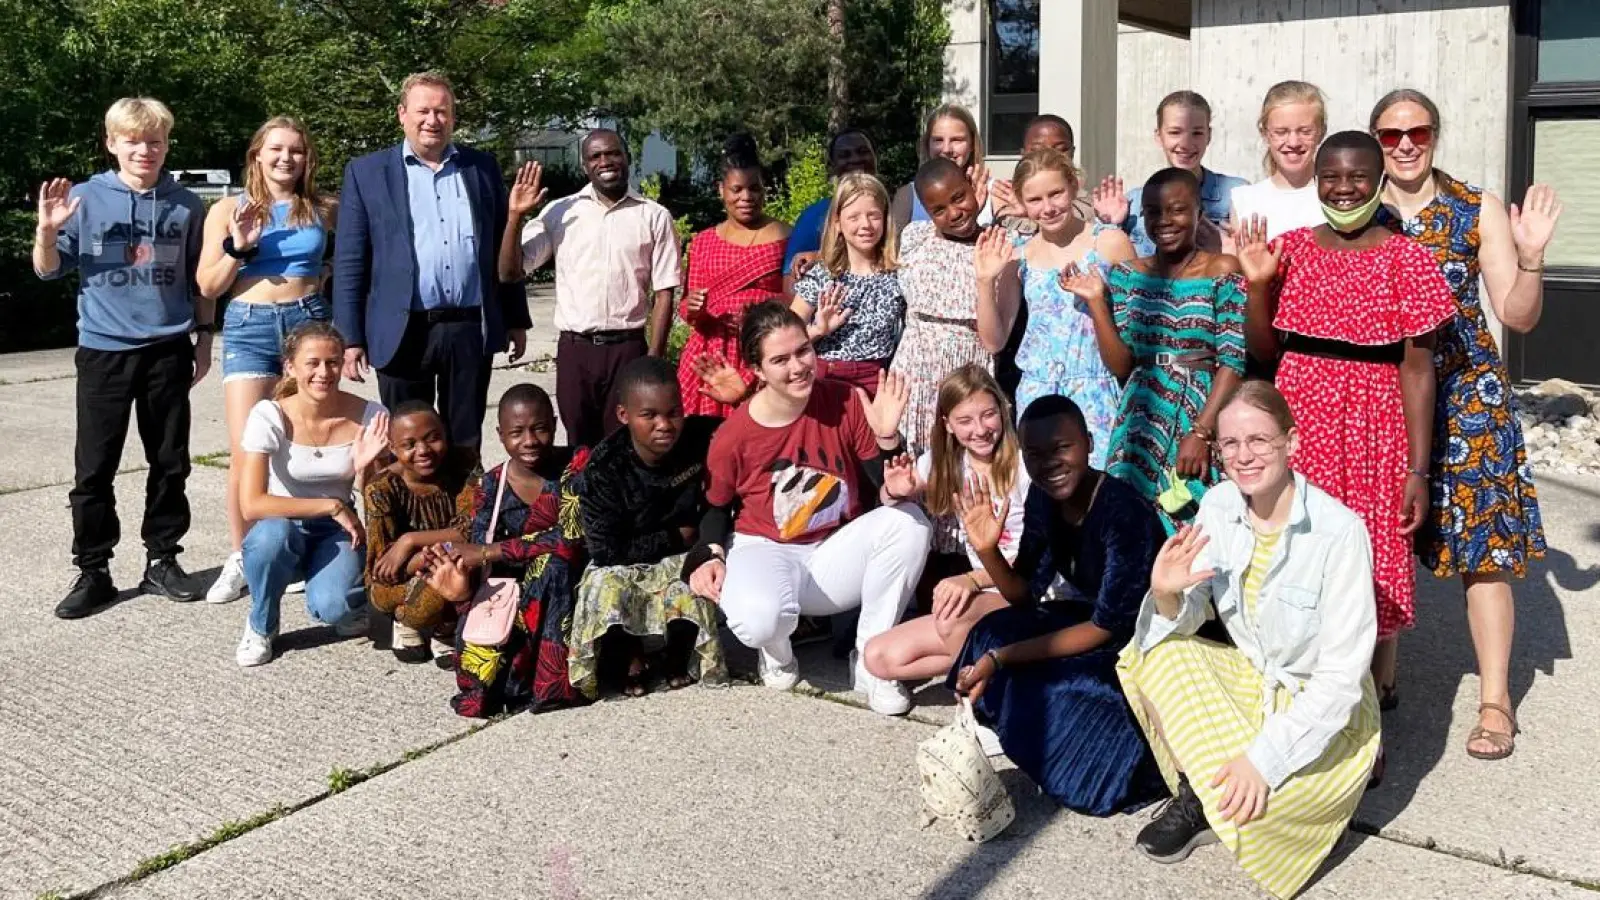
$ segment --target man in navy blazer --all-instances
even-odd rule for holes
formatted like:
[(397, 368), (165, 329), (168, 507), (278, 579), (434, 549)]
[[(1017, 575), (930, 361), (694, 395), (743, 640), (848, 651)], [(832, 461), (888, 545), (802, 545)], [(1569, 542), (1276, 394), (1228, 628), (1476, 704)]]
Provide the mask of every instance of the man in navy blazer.
[(335, 324), (348, 342), (343, 374), (361, 382), (369, 365), (377, 371), (381, 400), (391, 411), (411, 399), (436, 403), (455, 447), (479, 448), (493, 355), (508, 348), (511, 362), (522, 356), (530, 319), (522, 283), (500, 284), (495, 259), (507, 220), (507, 189), (494, 156), (452, 143), (455, 98), (448, 82), (436, 73), (410, 75), (402, 84), (398, 114), (406, 139), (401, 144), (352, 160), (345, 169), (335, 247), (332, 288)]

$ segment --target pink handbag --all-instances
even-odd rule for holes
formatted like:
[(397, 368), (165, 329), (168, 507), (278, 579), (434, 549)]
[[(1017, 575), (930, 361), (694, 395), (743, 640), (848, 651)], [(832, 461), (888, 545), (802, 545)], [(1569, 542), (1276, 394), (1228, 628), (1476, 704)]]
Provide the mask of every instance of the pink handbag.
[[(486, 576), (474, 595), (471, 607), (463, 624), (462, 636), (464, 643), (487, 647), (499, 647), (507, 641), (513, 629), (520, 601), (520, 586), (516, 578)], [(485, 540), (493, 542), (508, 476), (503, 467)]]

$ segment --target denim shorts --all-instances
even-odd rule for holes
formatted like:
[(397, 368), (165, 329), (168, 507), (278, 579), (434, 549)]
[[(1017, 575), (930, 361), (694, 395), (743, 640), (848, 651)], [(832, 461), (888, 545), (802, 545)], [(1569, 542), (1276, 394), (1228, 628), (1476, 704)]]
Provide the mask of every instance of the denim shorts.
[(284, 338), (297, 327), (308, 321), (328, 321), (331, 317), (331, 307), (328, 301), (316, 293), (295, 300), (273, 303), (230, 302), (225, 311), (222, 330), (224, 382), (250, 378), (276, 378), (282, 376), (282, 346)]

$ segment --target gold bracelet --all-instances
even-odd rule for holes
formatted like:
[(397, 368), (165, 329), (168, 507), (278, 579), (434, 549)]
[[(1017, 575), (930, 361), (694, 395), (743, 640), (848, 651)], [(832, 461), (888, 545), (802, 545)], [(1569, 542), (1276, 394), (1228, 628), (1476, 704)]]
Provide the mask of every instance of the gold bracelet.
[(1525, 273), (1538, 274), (1542, 272), (1543, 268), (1543, 262), (1541, 261), (1539, 265), (1531, 267), (1524, 265), (1519, 259), (1517, 266), (1518, 270)]

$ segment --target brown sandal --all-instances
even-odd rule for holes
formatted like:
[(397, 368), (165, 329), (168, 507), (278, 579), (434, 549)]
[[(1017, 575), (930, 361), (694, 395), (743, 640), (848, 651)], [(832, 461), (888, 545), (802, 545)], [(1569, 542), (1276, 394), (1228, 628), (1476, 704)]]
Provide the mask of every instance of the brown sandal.
[[(1473, 758), (1483, 760), (1499, 760), (1509, 757), (1515, 750), (1514, 736), (1520, 732), (1514, 713), (1507, 707), (1493, 703), (1481, 703), (1478, 710), (1479, 716), (1486, 709), (1502, 713), (1511, 724), (1511, 733), (1492, 730), (1479, 726), (1474, 727), (1467, 738), (1467, 754)], [(1495, 749), (1488, 751), (1474, 750), (1471, 745), (1478, 741), (1488, 741)]]

